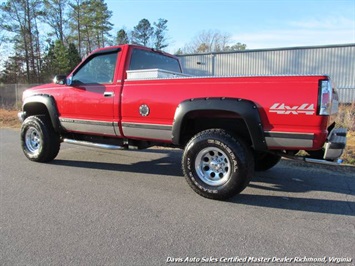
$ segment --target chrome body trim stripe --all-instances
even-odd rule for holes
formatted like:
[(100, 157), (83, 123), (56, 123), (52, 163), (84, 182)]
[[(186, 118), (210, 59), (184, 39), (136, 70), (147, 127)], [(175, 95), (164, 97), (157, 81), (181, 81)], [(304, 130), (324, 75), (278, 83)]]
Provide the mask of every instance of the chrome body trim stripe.
[(264, 133), (266, 137), (272, 137), (283, 138), (300, 139), (314, 139), (314, 134), (312, 133), (303, 133), (285, 132), (279, 132), (265, 131)]
[(166, 125), (149, 124), (135, 123), (129, 123), (125, 122), (127, 123), (122, 123), (122, 128), (124, 136), (127, 137), (144, 138), (156, 140), (171, 141), (172, 139), (172, 126)]
[(68, 118), (60, 118), (59, 120), (62, 127), (67, 131), (81, 132), (97, 134), (102, 134), (112, 136), (120, 136), (118, 125), (118, 123), (114, 122), (99, 121), (91, 120), (84, 120)]
[(265, 139), (268, 147), (276, 147), (289, 148), (298, 147), (309, 148), (313, 147), (314, 134), (312, 133), (305, 133), (283, 132), (274, 132), (266, 131), (268, 132), (264, 132), (265, 136)]

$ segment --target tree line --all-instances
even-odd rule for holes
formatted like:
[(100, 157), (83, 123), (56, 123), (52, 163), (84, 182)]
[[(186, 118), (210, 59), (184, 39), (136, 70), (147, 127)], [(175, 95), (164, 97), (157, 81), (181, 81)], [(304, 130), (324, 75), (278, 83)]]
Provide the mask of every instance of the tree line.
[[(6, 60), (1, 60), (0, 83), (41, 83), (50, 81), (55, 74), (67, 74), (87, 55), (96, 49), (110, 45), (133, 43), (151, 47), (160, 50), (165, 50), (170, 44), (170, 39), (168, 35), (168, 20), (161, 18), (152, 23), (146, 19), (141, 19), (132, 30), (122, 28), (112, 37), (113, 24), (111, 20), (112, 14), (104, 0), (8, 0), (0, 5), (0, 48), (9, 52)], [(189, 53), (200, 53), (216, 51), (223, 51), (242, 50), (246, 48), (245, 44), (230, 45), (231, 38), (229, 34), (223, 34), (218, 31), (205, 31), (198, 34), (193, 41), (177, 51), (178, 54)]]

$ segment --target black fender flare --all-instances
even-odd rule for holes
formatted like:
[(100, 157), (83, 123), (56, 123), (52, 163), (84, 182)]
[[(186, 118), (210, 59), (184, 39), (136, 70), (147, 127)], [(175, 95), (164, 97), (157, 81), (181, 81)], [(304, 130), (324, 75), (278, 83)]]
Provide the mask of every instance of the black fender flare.
[(253, 148), (256, 150), (263, 151), (267, 149), (264, 133), (260, 116), (257, 106), (254, 102), (248, 100), (232, 98), (198, 98), (194, 99), (186, 100), (180, 103), (175, 112), (174, 121), (172, 129), (172, 142), (176, 145), (180, 145), (180, 139), (181, 129), (184, 119), (189, 112), (196, 111), (212, 110), (219, 111), (226, 111), (235, 113), (242, 119), (243, 119), (247, 127), (252, 143)]
[(34, 95), (27, 97), (24, 101), (22, 106), (22, 110), (25, 111), (33, 104), (39, 103), (44, 105), (45, 106), (47, 110), (53, 127), (56, 132), (59, 132), (60, 130), (59, 114), (54, 97), (50, 95), (44, 94), (40, 94), (38, 95)]

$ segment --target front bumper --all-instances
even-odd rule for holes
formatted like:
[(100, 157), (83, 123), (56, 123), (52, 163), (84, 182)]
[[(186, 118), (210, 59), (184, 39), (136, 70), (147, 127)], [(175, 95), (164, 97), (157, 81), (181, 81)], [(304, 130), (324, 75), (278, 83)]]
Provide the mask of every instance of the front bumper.
[(346, 146), (346, 142), (347, 138), (346, 136), (347, 132), (347, 129), (343, 128), (334, 128), (330, 133), (328, 137), (327, 141), (324, 146), (324, 155), (323, 159), (328, 160), (334, 161), (338, 159), (342, 154)]

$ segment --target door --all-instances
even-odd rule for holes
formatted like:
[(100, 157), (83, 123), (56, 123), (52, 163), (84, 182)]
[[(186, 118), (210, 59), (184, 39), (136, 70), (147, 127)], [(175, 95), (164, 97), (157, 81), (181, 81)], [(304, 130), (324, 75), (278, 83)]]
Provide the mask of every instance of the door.
[(119, 89), (120, 85), (115, 81), (115, 71), (118, 59), (118, 51), (110, 51), (106, 52), (100, 52), (91, 56), (76, 70), (71, 78), (71, 85), (67, 87), (62, 100), (60, 111), (61, 115), (60, 120), (62, 125), (66, 130), (71, 131), (97, 134), (114, 135), (119, 135), (113, 118), (118, 116), (118, 114), (114, 115), (114, 101), (115, 97), (119, 97)]

